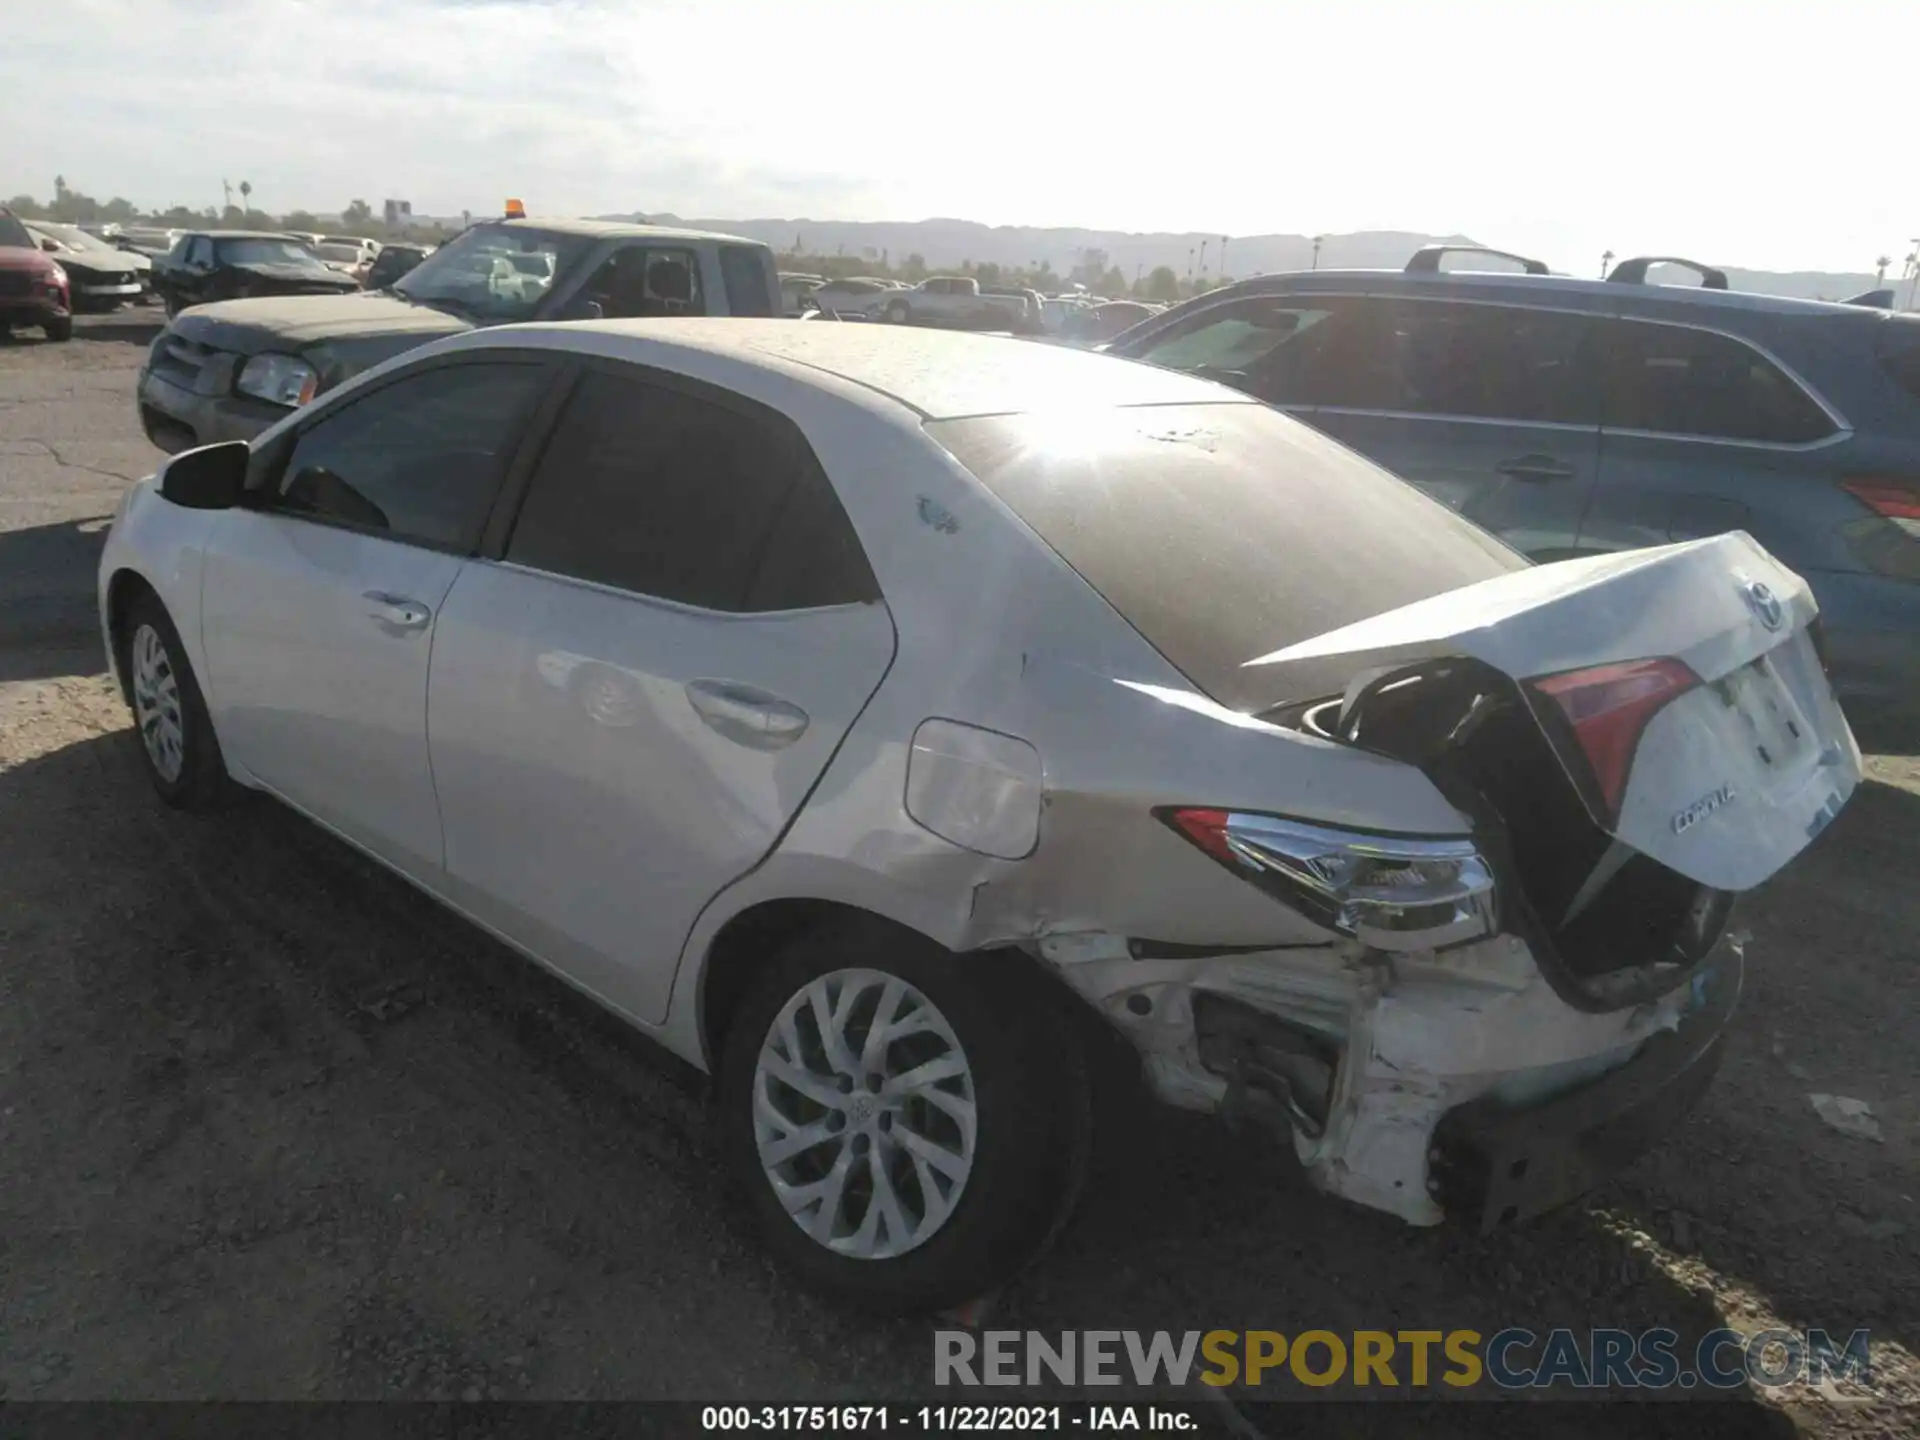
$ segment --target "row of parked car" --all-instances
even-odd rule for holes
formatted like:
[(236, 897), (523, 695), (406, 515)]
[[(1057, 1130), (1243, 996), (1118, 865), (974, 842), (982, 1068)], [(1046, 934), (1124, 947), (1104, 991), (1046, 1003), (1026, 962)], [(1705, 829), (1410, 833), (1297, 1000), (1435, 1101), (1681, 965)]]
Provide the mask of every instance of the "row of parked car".
[(932, 276), (916, 284), (879, 277), (828, 278), (798, 272), (780, 272), (782, 312), (797, 319), (816, 315), (837, 319), (993, 331), (1056, 339), (1072, 344), (1095, 345), (1112, 339), (1130, 326), (1159, 312), (1165, 307), (1133, 301), (1112, 301), (1079, 290), (1047, 297), (1030, 288), (987, 285), (970, 276)]
[[(153, 348), (139, 385), (143, 419), (178, 454), (117, 513), (98, 572), (101, 627), (153, 788), (173, 807), (214, 808), (238, 785), (272, 793), (582, 989), (715, 1079), (719, 1147), (771, 1249), (810, 1282), (865, 1306), (928, 1310), (992, 1291), (1041, 1250), (1081, 1186), (1095, 1086), (1223, 1115), (1295, 1156), (1318, 1187), (1413, 1224), (1504, 1225), (1566, 1201), (1667, 1134), (1708, 1086), (1742, 987), (1742, 952), (1723, 942), (1734, 897), (1777, 873), (1830, 823), (1860, 782), (1861, 757), (1826, 676), (1815, 596), (1877, 593), (1885, 611), (1836, 606), (1857, 640), (1889, 621), (1912, 658), (1916, 608), (1914, 321), (1881, 313), (1617, 282), (1406, 272), (1277, 277), (1154, 315), (1110, 347), (1131, 357), (911, 325), (785, 320), (771, 252), (739, 238), (581, 220), (477, 224), (385, 292), (261, 297), (184, 309)], [(1801, 576), (1749, 536), (1706, 528), (1731, 503), (1748, 529), (1799, 527)], [(1410, 486), (1356, 452), (1371, 445), (1413, 476)]]

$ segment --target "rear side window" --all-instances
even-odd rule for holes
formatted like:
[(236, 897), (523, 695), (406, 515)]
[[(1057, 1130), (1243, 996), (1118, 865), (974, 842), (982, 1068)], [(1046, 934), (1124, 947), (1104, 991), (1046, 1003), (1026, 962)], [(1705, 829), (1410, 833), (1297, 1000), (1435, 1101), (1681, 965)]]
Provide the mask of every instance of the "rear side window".
[(729, 313), (735, 316), (770, 316), (777, 313), (768, 278), (770, 271), (766, 252), (757, 247), (720, 245), (719, 258)]
[(275, 508), (325, 522), (378, 533), (390, 538), (464, 553), (475, 542), (494, 497), (497, 481), (542, 382), (545, 367), (537, 363), (478, 362), (440, 367), (406, 376), (327, 414), (299, 435), (284, 470)]
[(536, 569), (706, 609), (732, 612), (781, 610), (873, 599), (875, 584), (849, 522), (800, 437), (750, 413), (627, 376), (594, 370), (581, 377), (534, 475), (506, 551), (507, 560)]
[(1511, 306), (1372, 299), (1338, 308), (1303, 387), (1314, 403), (1328, 407), (1451, 417), (1590, 426), (1600, 423), (1600, 393), (1593, 349), (1598, 334), (1593, 316)]
[(1752, 442), (1784, 444), (1810, 443), (1834, 433), (1834, 423), (1794, 380), (1755, 348), (1728, 336), (1655, 322), (1620, 320), (1607, 323), (1605, 423), (1609, 428)]

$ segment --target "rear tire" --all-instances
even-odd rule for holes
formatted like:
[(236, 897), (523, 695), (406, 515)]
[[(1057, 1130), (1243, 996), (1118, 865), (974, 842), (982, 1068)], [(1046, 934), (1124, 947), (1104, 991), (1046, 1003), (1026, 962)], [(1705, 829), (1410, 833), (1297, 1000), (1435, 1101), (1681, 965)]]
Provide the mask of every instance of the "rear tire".
[(62, 344), (72, 339), (74, 322), (71, 315), (64, 317), (50, 318), (43, 323), (42, 328), (46, 339), (51, 342)]
[[(1085, 1056), (1053, 1008), (1054, 998), (1020, 955), (952, 955), (905, 930), (878, 921), (830, 928), (798, 938), (774, 954), (743, 996), (726, 1036), (719, 1072), (722, 1146), (770, 1250), (805, 1281), (855, 1307), (892, 1313), (924, 1312), (981, 1297), (1001, 1287), (1036, 1256), (1070, 1211), (1090, 1140)], [(892, 1038), (871, 1039), (877, 1025)]]
[(888, 323), (904, 325), (910, 322), (910, 312), (906, 304), (902, 302), (893, 302), (887, 306), (884, 312), (884, 318)]
[(190, 812), (218, 809), (231, 799), (236, 788), (229, 777), (205, 703), (176, 629), (159, 599), (148, 591), (131, 600), (117, 638), (119, 664), (134, 722), (134, 739), (145, 771), (163, 803)]

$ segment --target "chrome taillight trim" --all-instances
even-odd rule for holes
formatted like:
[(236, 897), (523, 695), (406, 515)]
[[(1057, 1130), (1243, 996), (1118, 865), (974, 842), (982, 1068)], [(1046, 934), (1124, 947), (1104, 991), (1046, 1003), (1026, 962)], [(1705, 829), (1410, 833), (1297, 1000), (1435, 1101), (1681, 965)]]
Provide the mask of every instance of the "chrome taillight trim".
[[(1264, 814), (1231, 812), (1223, 834), (1228, 848), (1255, 881), (1317, 922), (1383, 950), (1431, 949), (1493, 935), (1497, 930), (1496, 888), (1492, 868), (1471, 839), (1380, 836), (1342, 830)], [(1377, 871), (1392, 866), (1402, 873), (1383, 879)]]

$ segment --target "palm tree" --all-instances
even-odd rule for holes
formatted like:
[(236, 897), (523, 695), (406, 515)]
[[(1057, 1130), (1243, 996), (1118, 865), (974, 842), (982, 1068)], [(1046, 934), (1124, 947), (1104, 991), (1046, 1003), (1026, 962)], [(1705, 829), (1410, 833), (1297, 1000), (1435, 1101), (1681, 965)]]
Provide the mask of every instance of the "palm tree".
[(1603, 252), (1600, 276), (1603, 280), (1609, 272), (1615, 253), (1608, 249)]
[(243, 203), (242, 210), (250, 210), (250, 198), (253, 188), (249, 181), (243, 179), (238, 188), (242, 196)]
[(1877, 289), (1883, 284), (1887, 268), (1892, 262), (1892, 256), (1882, 255), (1876, 259), (1876, 268), (1875, 285)]

